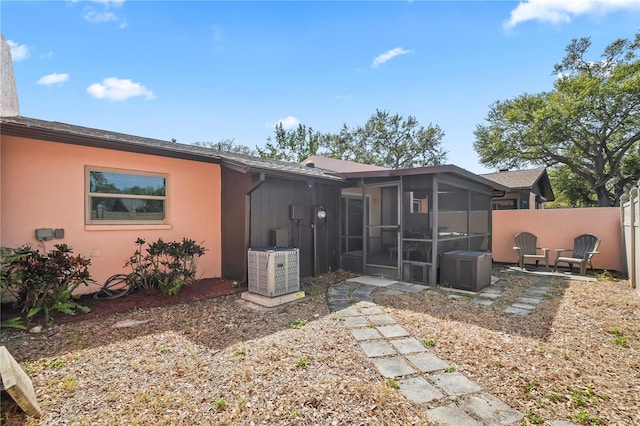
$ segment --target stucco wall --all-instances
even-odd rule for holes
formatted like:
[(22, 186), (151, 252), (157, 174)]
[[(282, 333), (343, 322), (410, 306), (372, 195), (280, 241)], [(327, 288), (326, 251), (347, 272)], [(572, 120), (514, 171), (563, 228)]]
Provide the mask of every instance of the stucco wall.
[(554, 249), (563, 248), (569, 249), (573, 247), (573, 239), (577, 236), (584, 233), (590, 233), (599, 237), (601, 241), (598, 254), (593, 257), (592, 261), (594, 268), (619, 271), (623, 271), (620, 212), (618, 207), (605, 208), (550, 209), (534, 210), (511, 210), (493, 211), (492, 257), (497, 262), (517, 263), (517, 255), (513, 248), (515, 235), (520, 232), (525, 231), (533, 233), (538, 239), (538, 246), (550, 248), (550, 265), (555, 261), (556, 254)]
[[(135, 249), (135, 240), (139, 237), (151, 242), (161, 238), (165, 241), (181, 241), (183, 237), (192, 239), (209, 249), (198, 264), (198, 278), (221, 277), (221, 174), (219, 165), (139, 154), (3, 136), (0, 140), (1, 182), (1, 244), (5, 247), (16, 247), (27, 243), (48, 251), (57, 243), (66, 243), (77, 253), (91, 258), (90, 273), (99, 284), (114, 273), (129, 272), (123, 265)], [(85, 165), (169, 174), (167, 182), (169, 225), (85, 225)], [(65, 237), (40, 243), (35, 238), (36, 228), (64, 228)], [(79, 292), (84, 293), (95, 291), (95, 287), (91, 288), (82, 287)]]

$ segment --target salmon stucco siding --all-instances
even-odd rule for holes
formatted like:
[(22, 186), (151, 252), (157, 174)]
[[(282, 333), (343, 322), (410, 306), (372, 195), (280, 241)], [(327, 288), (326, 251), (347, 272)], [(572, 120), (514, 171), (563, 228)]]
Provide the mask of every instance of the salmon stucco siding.
[[(1, 224), (0, 242), (3, 247), (15, 247), (26, 244), (48, 252), (55, 244), (64, 243), (72, 247), (75, 253), (91, 258), (90, 271), (93, 279), (100, 285), (111, 275), (130, 271), (123, 265), (134, 252), (136, 239), (178, 241), (188, 237), (208, 249), (198, 264), (197, 278), (221, 277), (221, 169), (217, 164), (30, 139), (3, 135), (0, 140), (1, 184), (0, 202)], [(160, 174), (166, 177), (166, 223), (146, 225), (136, 224), (87, 224), (85, 213), (87, 199), (85, 174), (88, 167), (104, 168), (136, 173)], [(40, 242), (34, 237), (37, 228), (64, 229), (64, 238)], [(96, 292), (96, 286), (79, 288), (79, 293)]]

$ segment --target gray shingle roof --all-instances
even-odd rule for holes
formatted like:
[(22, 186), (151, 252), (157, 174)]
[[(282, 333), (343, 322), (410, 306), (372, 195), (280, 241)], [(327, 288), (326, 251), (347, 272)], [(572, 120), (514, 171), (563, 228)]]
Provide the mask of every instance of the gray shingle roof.
[(496, 182), (513, 189), (528, 189), (533, 187), (546, 171), (545, 167), (532, 169), (508, 171), (503, 171), (494, 173), (482, 174), (480, 175), (488, 179)]

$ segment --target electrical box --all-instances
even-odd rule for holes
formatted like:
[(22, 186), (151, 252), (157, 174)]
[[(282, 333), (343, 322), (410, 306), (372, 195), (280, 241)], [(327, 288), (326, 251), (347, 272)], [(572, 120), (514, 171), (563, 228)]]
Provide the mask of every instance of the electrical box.
[(277, 247), (289, 247), (289, 237), (287, 229), (273, 229), (271, 232), (271, 240), (272, 246)]
[(38, 241), (47, 241), (53, 239), (54, 235), (54, 232), (52, 228), (40, 228), (35, 230), (35, 236)]
[(475, 292), (480, 291), (491, 284), (491, 278), (492, 258), (490, 252), (468, 251), (457, 250), (455, 251), (446, 252), (441, 255), (440, 274), (440, 281), (441, 285), (463, 290), (467, 290)]
[(291, 220), (303, 220), (304, 218), (304, 206), (300, 205), (299, 205), (294, 204), (290, 205), (290, 212)]
[(268, 297), (274, 297), (296, 292), (300, 291), (299, 262), (299, 252), (297, 248), (285, 249), (249, 249), (248, 254), (248, 291), (257, 294)]

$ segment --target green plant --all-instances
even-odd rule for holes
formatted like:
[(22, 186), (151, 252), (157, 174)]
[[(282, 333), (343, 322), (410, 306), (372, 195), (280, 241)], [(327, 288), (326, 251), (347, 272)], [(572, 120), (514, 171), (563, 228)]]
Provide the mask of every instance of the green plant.
[(143, 288), (158, 288), (164, 293), (170, 295), (176, 295), (184, 285), (190, 283), (195, 277), (198, 260), (205, 253), (206, 249), (198, 244), (193, 240), (185, 238), (180, 242), (165, 242), (161, 238), (151, 243), (145, 248), (146, 240), (139, 238), (134, 243), (138, 246), (125, 265), (131, 267), (133, 273), (137, 274), (141, 279)]
[(289, 325), (290, 328), (295, 329), (299, 329), (305, 325), (306, 325), (308, 321), (304, 319), (297, 318), (296, 320), (292, 321)]
[(436, 343), (434, 339), (430, 339), (431, 338), (427, 339), (423, 339), (422, 342), (425, 346), (429, 347), (433, 347), (436, 346)]
[(400, 389), (400, 386), (396, 380), (390, 379), (389, 381), (388, 379), (386, 383), (389, 388), (394, 389)]
[(41, 312), (47, 325), (51, 323), (52, 319), (51, 315), (55, 311), (73, 315), (77, 309), (88, 313), (89, 308), (79, 304), (73, 293), (79, 285), (87, 285), (91, 279), (88, 268), (91, 260), (80, 256), (74, 256), (71, 248), (65, 244), (57, 244), (47, 255), (27, 245), (14, 249), (2, 249), (2, 272), (0, 276), (0, 287), (15, 296), (17, 307), (30, 318)]
[(610, 334), (617, 336), (623, 336), (623, 333), (619, 328), (615, 327), (607, 331)]
[(456, 367), (454, 366), (448, 366), (444, 368), (444, 372), (447, 373), (454, 372), (456, 371)]
[(243, 347), (235, 350), (232, 355), (234, 356), (245, 355), (246, 353), (246, 348)]
[(594, 425), (598, 425), (603, 423), (601, 419), (595, 417), (591, 417), (587, 411), (582, 411), (576, 415), (576, 420), (581, 423), (585, 424)]
[(297, 364), (297, 367), (304, 368), (304, 369), (308, 368), (308, 359), (304, 356), (302, 357), (300, 357)]
[(224, 410), (227, 404), (225, 399), (221, 398), (221, 399), (216, 400), (215, 404), (217, 409), (220, 410)]
[(164, 347), (158, 350), (159, 353), (164, 354), (170, 353), (172, 352), (170, 348)]
[(23, 323), (23, 321), (21, 317), (14, 317), (0, 322), (0, 328), (8, 328), (21, 329), (23, 330), (27, 328)]
[(613, 343), (614, 341), (614, 344), (627, 348), (630, 346), (628, 338), (623, 336), (619, 336), (619, 337), (614, 338)]
[(532, 411), (528, 411), (526, 416), (527, 420), (532, 424), (536, 425), (540, 425), (543, 424), (544, 420), (538, 415)]

